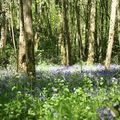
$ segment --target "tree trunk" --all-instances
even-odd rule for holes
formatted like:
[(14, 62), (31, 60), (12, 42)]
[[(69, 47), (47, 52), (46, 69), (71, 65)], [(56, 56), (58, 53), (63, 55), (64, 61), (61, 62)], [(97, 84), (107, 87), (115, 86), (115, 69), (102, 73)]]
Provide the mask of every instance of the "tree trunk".
[(86, 19), (85, 32), (85, 44), (84, 53), (85, 57), (84, 55), (84, 61), (88, 60), (87, 59), (88, 53), (88, 49), (89, 43), (88, 45), (89, 41), (88, 43), (89, 39), (89, 29), (90, 21), (89, 23), (90, 16), (91, 2), (91, 0), (88, 0), (87, 2), (86, 15)]
[(19, 43), (18, 58), (18, 71), (23, 72), (27, 71), (26, 70), (26, 49), (25, 51), (26, 47), (25, 37), (24, 28), (24, 23), (23, 8), (23, 0), (19, 0), (20, 6), (20, 30)]
[(35, 78), (35, 63), (34, 48), (34, 41), (33, 37), (32, 22), (32, 9), (31, 11), (32, 4), (32, 0), (23, 0), (23, 4), (24, 18), (24, 27), (25, 33), (26, 49), (26, 65), (27, 69), (26, 67), (28, 77), (32, 80)]
[(38, 15), (38, 5), (36, 4), (38, 4), (36, 0), (34, 1), (35, 3), (34, 2), (35, 6), (34, 4), (35, 10), (35, 24), (36, 22), (35, 27), (35, 33), (34, 37), (35, 45), (35, 52), (37, 52), (39, 44), (39, 40), (38, 35), (39, 34), (37, 30), (38, 30), (38, 24), (37, 26), (38, 22), (38, 17), (37, 19)]
[(63, 15), (61, 13), (60, 16), (60, 24), (61, 32), (59, 37), (60, 45), (61, 59), (61, 63), (62, 65), (66, 65), (67, 64), (66, 60), (67, 62), (66, 58), (66, 54), (65, 41), (63, 27), (63, 21), (64, 23), (63, 19)]
[(117, 6), (117, 22), (118, 34), (118, 38), (119, 44), (120, 46), (120, 0)]
[(105, 68), (108, 69), (109, 69), (111, 61), (112, 50), (114, 39), (114, 31), (116, 16), (116, 12), (117, 4), (117, 0), (112, 0), (111, 6), (111, 10), (110, 23), (109, 35), (108, 44), (106, 56), (105, 64)]
[(108, 0), (101, 0), (100, 6), (101, 10), (100, 9), (101, 13), (100, 11), (101, 17), (101, 22), (100, 20), (101, 25), (100, 23), (101, 27), (100, 34), (100, 61), (103, 63), (105, 59), (106, 55), (107, 41), (108, 41), (107, 37), (109, 33), (108, 26), (109, 28), (109, 17), (108, 19), (109, 13), (108, 4)]
[[(120, 47), (120, 0), (117, 6), (117, 28), (118, 32), (117, 30), (118, 34), (117, 32), (119, 45)], [(118, 63), (120, 63), (120, 53), (118, 53)], [(119, 49), (120, 51), (120, 48)]]
[(90, 19), (89, 23), (90, 21), (89, 32), (89, 38), (88, 36), (89, 42), (89, 46), (88, 53), (87, 64), (93, 64), (94, 60), (94, 45), (95, 39), (94, 41), (95, 37), (94, 39), (95, 27), (95, 23), (96, 9), (96, 0), (91, 0), (91, 4), (90, 15)]
[(77, 26), (78, 38), (79, 52), (79, 57), (81, 61), (83, 57), (83, 49), (82, 42), (81, 31), (81, 27), (80, 23), (81, 25), (80, 20), (80, 12), (79, 7), (81, 6), (78, 6), (78, 0), (76, 0), (75, 3), (76, 16), (77, 22)]
[[(11, 27), (12, 39), (13, 44), (14, 48), (14, 52), (16, 56), (17, 54), (15, 53), (17, 53), (15, 40), (14, 30), (13, 19), (13, 13), (12, 4), (12, 0), (11, 0), (10, 5), (10, 10), (11, 20), (10, 18)], [(13, 0), (13, 2), (14, 2), (14, 1)]]
[(0, 0), (0, 11), (2, 11), (1, 15), (3, 19), (2, 20), (0, 27), (2, 28), (0, 28), (1, 30), (1, 41), (2, 49), (4, 49), (6, 45), (6, 41), (7, 37), (6, 39), (7, 35), (7, 23), (6, 25), (7, 21), (6, 18), (6, 14), (2, 7), (2, 2)]
[(63, 38), (65, 42), (66, 52), (66, 65), (71, 65), (72, 64), (71, 57), (71, 45), (70, 36), (68, 22), (68, 1), (66, 0), (62, 0), (62, 4), (63, 12), (62, 10), (63, 14), (63, 33), (64, 31), (63, 36), (65, 38)]
[(3, 21), (1, 27), (1, 39), (2, 45), (2, 49), (4, 49), (6, 45), (7, 34), (7, 30), (6, 19), (5, 12), (3, 12)]
[(96, 11), (95, 24), (95, 38), (94, 36), (95, 42), (94, 43), (95, 49), (94, 47), (95, 55), (95, 60), (93, 61), (98, 62), (99, 60), (99, 45), (98, 32), (98, 9), (97, 5), (98, 7), (98, 2), (96, 0)]

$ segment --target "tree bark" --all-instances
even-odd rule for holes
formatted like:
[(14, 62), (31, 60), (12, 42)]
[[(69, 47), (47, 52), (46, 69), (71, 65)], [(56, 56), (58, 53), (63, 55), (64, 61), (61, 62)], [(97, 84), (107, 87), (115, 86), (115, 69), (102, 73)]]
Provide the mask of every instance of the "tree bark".
[[(17, 52), (15, 40), (14, 29), (13, 16), (12, 1), (12, 0), (11, 0), (10, 5), (10, 10), (11, 20), (10, 18), (11, 27), (12, 39), (13, 44), (14, 48), (14, 52), (17, 56)], [(13, 2), (14, 2), (15, 1), (13, 1)]]
[(90, 15), (90, 20), (89, 33), (89, 38), (88, 36), (89, 42), (89, 46), (88, 53), (87, 64), (93, 64), (94, 60), (94, 53), (95, 55), (94, 50), (94, 45), (95, 39), (94, 41), (95, 37), (94, 39), (95, 28), (95, 24), (96, 10), (96, 0), (91, 0), (91, 4)]
[(71, 65), (72, 64), (71, 55), (71, 45), (70, 36), (68, 22), (68, 1), (66, 0), (62, 0), (62, 5), (63, 11), (62, 9), (63, 15), (63, 33), (64, 31), (63, 36), (65, 38), (63, 38), (65, 42), (66, 52), (66, 65)]
[(117, 6), (117, 22), (118, 34), (118, 38), (119, 44), (120, 46), (120, 0)]
[(106, 56), (105, 64), (105, 68), (108, 69), (109, 69), (111, 61), (112, 50), (114, 39), (114, 30), (116, 18), (116, 14), (117, 4), (117, 0), (112, 0), (111, 7), (111, 11), (110, 20), (110, 24), (109, 35), (108, 44)]
[[(119, 0), (117, 7), (117, 28), (118, 32), (117, 30), (118, 34), (117, 32), (119, 45), (120, 47), (120, 2)], [(120, 53), (118, 53), (118, 63), (120, 63)], [(120, 49), (119, 48), (119, 50), (120, 50)]]
[(26, 49), (26, 65), (27, 69), (26, 67), (28, 77), (32, 80), (35, 79), (35, 63), (34, 48), (34, 41), (33, 36), (32, 21), (32, 8), (31, 10), (32, 4), (32, 0), (23, 0), (23, 4), (24, 18), (24, 27), (25, 33)]
[(80, 23), (81, 25), (80, 20), (80, 12), (79, 7), (81, 6), (78, 6), (78, 1), (80, 0), (76, 0), (75, 3), (76, 16), (77, 22), (77, 26), (78, 38), (79, 52), (79, 57), (81, 61), (83, 57), (83, 49), (82, 42), (81, 31), (81, 27)]
[(2, 49), (4, 49), (6, 45), (7, 34), (7, 30), (6, 17), (5, 12), (3, 12), (3, 21), (1, 27), (1, 39), (2, 45)]
[(26, 47), (25, 36), (24, 26), (24, 22), (23, 9), (23, 0), (19, 0), (20, 6), (20, 30), (19, 43), (18, 58), (18, 71), (21, 72), (25, 72), (26, 70), (26, 49), (25, 51)]
[(36, 0), (34, 1), (35, 3), (34, 2), (35, 6), (34, 4), (35, 10), (35, 33), (34, 37), (35, 45), (35, 52), (37, 52), (39, 44), (39, 40), (38, 35), (39, 34), (38, 29), (38, 24), (37, 26), (38, 22), (38, 4)]
[(2, 7), (2, 2), (0, 0), (0, 11), (2, 11), (1, 15), (3, 19), (2, 20), (0, 27), (2, 28), (0, 28), (1, 30), (1, 43), (2, 47), (1, 45), (2, 49), (2, 51), (5, 47), (6, 45), (6, 41), (7, 37), (6, 39), (7, 35), (7, 25), (6, 14), (3, 8)]
[(90, 16), (91, 2), (91, 0), (88, 0), (87, 2), (86, 15), (86, 19), (85, 32), (85, 42), (84, 53), (85, 57), (84, 55), (84, 61), (86, 61), (88, 56), (88, 49), (89, 43), (88, 45), (89, 41), (89, 31), (90, 21), (89, 23)]
[(64, 35), (63, 24), (64, 20), (63, 22), (63, 16), (64, 15), (60, 14), (60, 27), (61, 29), (60, 30), (61, 32), (59, 37), (60, 45), (61, 59), (61, 63), (62, 65), (66, 65), (67, 61), (66, 63), (67, 60), (66, 59), (66, 51), (65, 42)]

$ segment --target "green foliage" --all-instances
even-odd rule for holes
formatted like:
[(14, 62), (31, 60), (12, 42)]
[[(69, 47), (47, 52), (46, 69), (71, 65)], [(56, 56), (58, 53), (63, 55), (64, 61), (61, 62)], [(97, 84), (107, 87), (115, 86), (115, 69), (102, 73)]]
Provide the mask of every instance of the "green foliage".
[(20, 80), (18, 75), (6, 83), (4, 83), (1, 79), (0, 84), (0, 119), (3, 120), (35, 120), (99, 120), (98, 114), (97, 110), (102, 107), (111, 107), (115, 102), (119, 102), (120, 100), (120, 88), (117, 82), (118, 81), (115, 81), (111, 82), (111, 85), (107, 87), (107, 84), (105, 87), (104, 79), (102, 79), (98, 82), (91, 79), (87, 77), (84, 78), (80, 84), (76, 83), (73, 90), (69, 89), (72, 83), (65, 81), (62, 77), (51, 78), (49, 74), (48, 75), (48, 76), (42, 80), (37, 80), (36, 87), (32, 90), (30, 87), (30, 82), (26, 80)]
[(6, 68), (8, 64), (14, 66), (16, 65), (17, 60), (16, 59), (16, 55), (14, 53), (13, 49), (11, 49), (11, 45), (9, 44), (8, 44), (5, 49), (0, 51), (0, 67), (5, 67)]

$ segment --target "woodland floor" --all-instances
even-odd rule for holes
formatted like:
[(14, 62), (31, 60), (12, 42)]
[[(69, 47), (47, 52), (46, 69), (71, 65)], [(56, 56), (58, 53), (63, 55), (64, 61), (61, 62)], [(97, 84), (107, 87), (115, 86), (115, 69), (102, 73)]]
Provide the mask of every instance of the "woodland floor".
[[(93, 77), (107, 77), (114, 78), (119, 77), (120, 65), (112, 64), (111, 63), (110, 68), (109, 70), (105, 70), (105, 67), (101, 64), (87, 65), (79, 65), (77, 64), (72, 66), (68, 66), (52, 65), (46, 65), (43, 64), (36, 66), (36, 77), (38, 78), (42, 75), (40, 74), (45, 72), (47, 74), (57, 75), (60, 74), (64, 76), (67, 76), (73, 74), (79, 74), (81, 77), (81, 75), (88, 76), (92, 78)], [(0, 75), (2, 79), (2, 77), (4, 78), (8, 78), (18, 75), (18, 74), (15, 69), (15, 68), (8, 66), (7, 69), (3, 68), (0, 68)]]
[[(29, 111), (29, 105), (26, 104), (30, 103), (31, 104), (30, 109), (33, 108), (34, 112), (37, 113), (37, 112), (44, 115), (44, 114), (34, 110), (37, 108), (43, 109), (40, 111), (46, 111), (51, 113), (49, 109), (54, 108), (52, 114), (61, 114), (67, 113), (70, 119), (75, 115), (76, 116), (81, 116), (81, 120), (86, 117), (86, 120), (98, 120), (99, 118), (103, 119), (104, 117), (104, 112), (106, 116), (107, 115), (108, 120), (112, 120), (113, 116), (111, 110), (106, 106), (113, 106), (115, 102), (115, 107), (120, 105), (116, 99), (120, 99), (119, 97), (120, 93), (119, 94), (120, 89), (119, 84), (120, 86), (120, 65), (111, 64), (113, 65), (111, 65), (109, 70), (105, 70), (104, 66), (100, 64), (95, 64), (90, 66), (84, 65), (63, 66), (57, 65), (48, 65), (43, 64), (36, 66), (36, 82), (34, 85), (34, 92), (31, 88), (31, 82), (27, 80), (25, 74), (18, 74), (15, 70), (15, 68), (8, 66), (8, 68), (7, 69), (3, 68), (4, 69), (0, 69), (0, 99), (3, 103), (1, 108), (2, 112), (1, 116), (3, 117), (4, 116), (9, 118), (8, 113), (11, 115), (11, 114), (14, 110), (22, 111), (22, 109), (26, 107), (23, 106), (27, 106)], [(61, 105), (65, 106), (67, 107), (62, 107), (63, 112), (59, 112), (60, 108), (61, 110)], [(26, 118), (26, 114), (20, 113), (21, 116)], [(18, 101), (22, 107), (15, 107), (18, 105)], [(21, 97), (23, 101), (19, 100), (18, 97)], [(4, 106), (4, 104), (8, 105), (8, 108)], [(49, 120), (49, 116), (46, 115), (48, 119), (45, 120)], [(58, 103), (58, 107), (54, 106)], [(43, 107), (48, 104), (48, 107)], [(12, 98), (12, 102), (14, 103), (11, 103), (11, 97)], [(71, 113), (72, 114), (72, 117), (70, 118)], [(85, 117), (84, 114), (88, 114)], [(25, 94), (20, 94), (22, 93), (27, 93)], [(23, 95), (28, 95), (27, 97)], [(75, 102), (73, 106), (73, 102), (73, 101)], [(10, 111), (10, 107), (12, 112), (10, 112)], [(83, 108), (82, 110), (78, 108)], [(25, 101), (25, 105), (23, 104)], [(13, 105), (12, 107), (9, 105)], [(41, 104), (43, 105), (41, 108)], [(99, 117), (98, 119), (98, 115), (99, 113)], [(118, 119), (115, 120), (119, 120), (119, 117)], [(73, 114), (71, 110), (72, 109)], [(35, 98), (33, 97), (36, 96)], [(9, 101), (4, 101), (7, 100)], [(72, 105), (73, 107), (71, 108)], [(90, 109), (87, 108), (89, 107)], [(78, 111), (81, 110), (80, 112)]]

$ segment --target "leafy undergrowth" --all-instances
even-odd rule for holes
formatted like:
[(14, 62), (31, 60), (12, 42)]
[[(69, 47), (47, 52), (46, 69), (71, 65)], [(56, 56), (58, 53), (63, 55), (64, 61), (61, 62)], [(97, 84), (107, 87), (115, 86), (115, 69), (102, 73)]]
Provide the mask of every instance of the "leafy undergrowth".
[[(63, 72), (63, 70), (57, 70), (58, 72), (57, 73), (49, 71), (41, 71), (37, 72), (37, 79), (35, 82), (34, 87), (31, 87), (31, 81), (28, 81), (26, 77), (22, 75), (16, 74), (15, 76), (9, 77), (1, 77), (0, 82), (0, 120), (98, 120), (103, 118), (103, 117), (109, 120), (115, 119), (118, 120), (120, 119), (119, 114), (120, 110), (119, 112), (120, 93), (119, 78), (115, 78), (112, 74), (112, 78), (111, 76), (89, 76), (86, 74), (82, 74), (82, 72), (81, 71), (71, 72), (68, 70), (68, 72)], [(118, 108), (115, 107), (118, 106)]]

